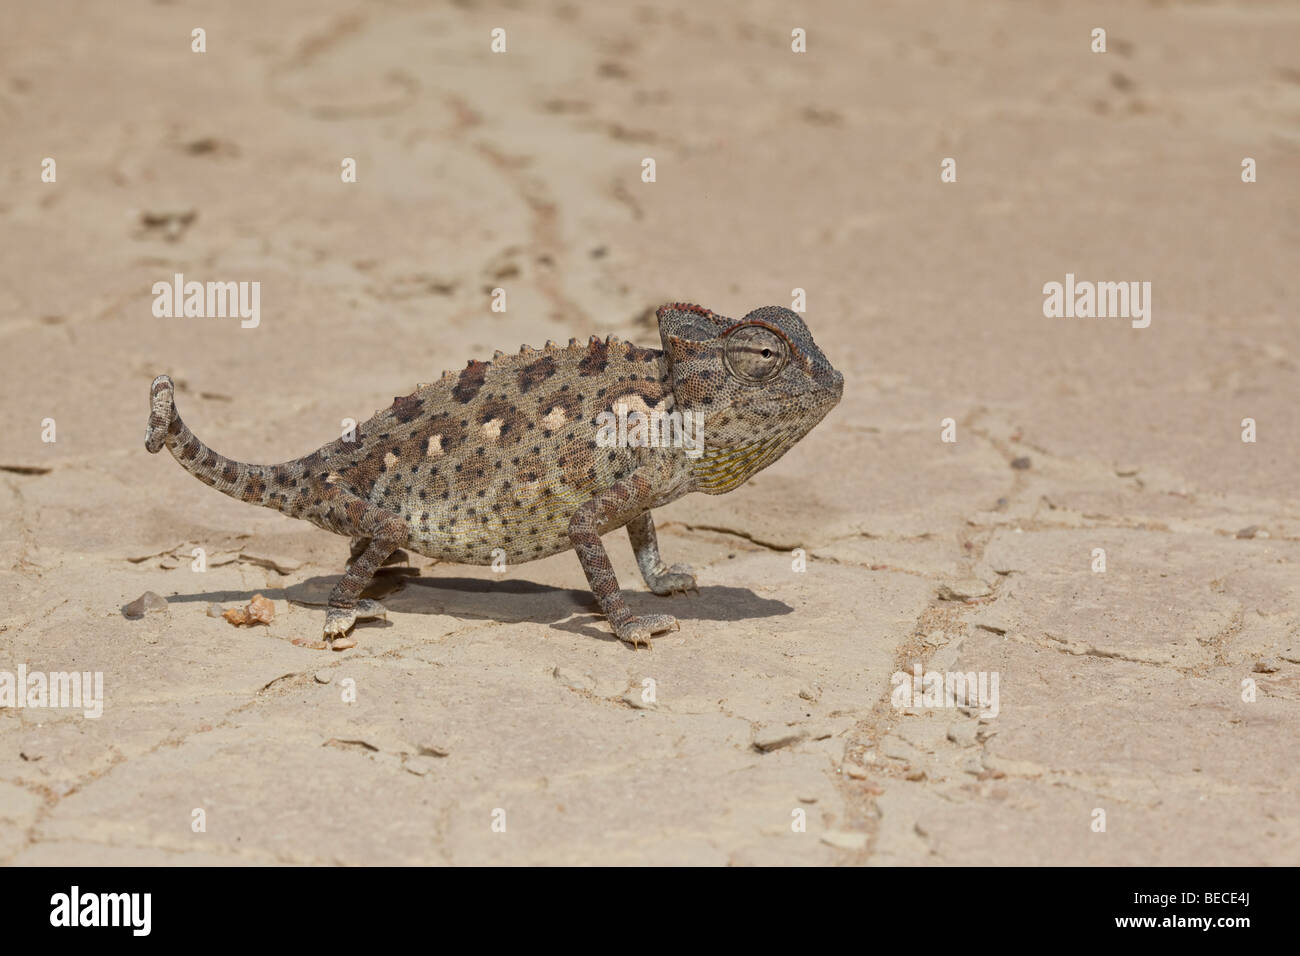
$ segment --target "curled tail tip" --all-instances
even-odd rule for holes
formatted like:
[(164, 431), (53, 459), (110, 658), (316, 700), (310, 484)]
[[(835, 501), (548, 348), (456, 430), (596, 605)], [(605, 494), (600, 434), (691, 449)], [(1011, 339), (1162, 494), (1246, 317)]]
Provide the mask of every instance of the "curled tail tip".
[(164, 446), (174, 415), (174, 383), (168, 375), (158, 375), (151, 384), (151, 410), (147, 428), (145, 447), (151, 453), (157, 453)]

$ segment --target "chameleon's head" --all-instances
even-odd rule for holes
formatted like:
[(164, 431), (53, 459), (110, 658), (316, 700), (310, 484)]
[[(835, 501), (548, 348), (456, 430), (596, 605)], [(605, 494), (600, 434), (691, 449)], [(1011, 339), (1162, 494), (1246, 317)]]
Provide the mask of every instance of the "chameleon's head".
[(672, 303), (659, 309), (657, 313), (676, 409), (699, 416), (703, 453), (694, 464), (700, 490), (718, 492), (729, 490), (781, 456), (816, 425), (841, 400), (844, 377), (826, 360), (798, 313), (775, 305), (754, 310), (737, 322), (698, 306)]

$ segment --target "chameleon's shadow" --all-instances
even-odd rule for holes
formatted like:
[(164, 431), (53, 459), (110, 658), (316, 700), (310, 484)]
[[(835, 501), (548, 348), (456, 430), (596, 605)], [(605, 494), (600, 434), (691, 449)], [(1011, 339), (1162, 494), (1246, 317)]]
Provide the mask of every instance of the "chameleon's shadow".
[[(418, 576), (411, 568), (383, 568), (363, 595), (380, 600), (390, 610), (408, 613), (447, 615), (463, 621), (532, 622), (597, 639), (615, 641), (589, 590), (560, 588), (517, 578), (497, 580), (462, 577)], [(793, 612), (793, 608), (781, 601), (760, 597), (745, 587), (707, 586), (697, 594), (665, 598), (640, 589), (624, 589), (624, 597), (634, 614), (666, 613), (675, 616), (683, 626), (693, 620), (736, 621), (782, 616)], [(283, 588), (259, 589), (266, 597), (320, 610), (323, 618), (326, 596), (339, 579), (339, 575), (317, 575)], [(220, 603), (233, 605), (247, 602), (252, 592), (222, 590), (169, 597), (169, 603)], [(357, 629), (391, 626), (389, 621), (358, 621)]]
[[(387, 606), (407, 612), (445, 614), (463, 620), (496, 620), (509, 623), (525, 621), (544, 624), (553, 628), (598, 639), (616, 641), (589, 590), (560, 588), (519, 579), (494, 581), (475, 578), (431, 577), (407, 577), (405, 590), (384, 600)], [(709, 585), (696, 594), (667, 597), (628, 588), (622, 594), (634, 614), (666, 613), (676, 617), (682, 625), (692, 620), (739, 621), (792, 614), (794, 608), (778, 600), (759, 597), (747, 588)], [(430, 591), (438, 592), (432, 601), (427, 596)]]

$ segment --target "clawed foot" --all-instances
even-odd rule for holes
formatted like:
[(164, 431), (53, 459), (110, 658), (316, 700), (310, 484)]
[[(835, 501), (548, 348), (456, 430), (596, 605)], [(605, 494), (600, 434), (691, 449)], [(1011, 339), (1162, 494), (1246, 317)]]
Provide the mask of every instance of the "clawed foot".
[(369, 599), (361, 599), (351, 608), (328, 606), (324, 628), (324, 640), (331, 641), (343, 637), (353, 626), (357, 620), (365, 620), (379, 618), (386, 618), (386, 609), (379, 602)]
[(665, 596), (669, 595), (684, 594), (693, 591), (698, 595), (699, 591), (694, 573), (689, 566), (682, 564), (674, 564), (659, 573), (647, 578), (647, 583), (653, 593)]
[(650, 639), (652, 635), (679, 629), (679, 624), (673, 616), (662, 614), (654, 614), (630, 618), (621, 624), (614, 625), (614, 632), (621, 640), (629, 644), (635, 649), (643, 644), (647, 648), (651, 648)]

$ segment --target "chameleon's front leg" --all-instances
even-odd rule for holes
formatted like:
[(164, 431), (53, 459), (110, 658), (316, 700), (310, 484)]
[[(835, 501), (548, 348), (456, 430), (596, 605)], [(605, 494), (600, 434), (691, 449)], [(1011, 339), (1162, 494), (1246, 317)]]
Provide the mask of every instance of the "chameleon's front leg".
[(580, 506), (569, 522), (569, 536), (593, 593), (617, 636), (635, 648), (643, 643), (649, 648), (651, 635), (678, 628), (676, 620), (671, 615), (658, 614), (635, 617), (622, 598), (614, 571), (600, 539), (600, 532), (627, 522), (647, 511), (653, 502), (650, 481), (641, 473), (634, 473)]
[(627, 524), (628, 535), (639, 567), (647, 586), (657, 595), (670, 595), (698, 589), (693, 571), (689, 566), (682, 564), (666, 565), (660, 555), (652, 515), (648, 510)]

